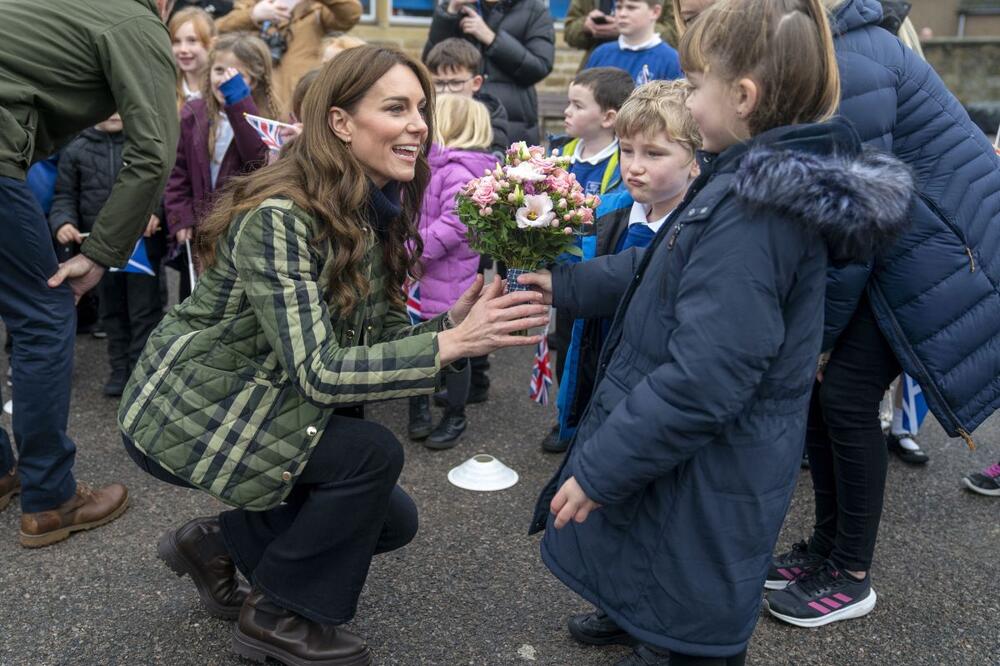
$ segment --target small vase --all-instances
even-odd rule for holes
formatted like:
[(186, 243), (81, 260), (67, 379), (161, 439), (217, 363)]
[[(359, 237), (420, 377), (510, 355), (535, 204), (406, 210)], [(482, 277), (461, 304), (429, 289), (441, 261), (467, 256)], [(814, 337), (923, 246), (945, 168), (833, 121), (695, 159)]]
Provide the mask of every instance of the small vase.
[[(524, 291), (531, 291), (531, 286), (518, 283), (518, 277), (523, 274), (535, 272), (536, 268), (514, 268), (508, 267), (506, 281), (505, 294)], [(518, 336), (529, 336), (529, 328), (511, 333), (511, 335)]]
[(505, 294), (521, 291), (531, 291), (530, 285), (523, 285), (518, 282), (518, 276), (525, 274), (535, 272), (536, 268), (516, 268), (508, 267), (507, 272)]

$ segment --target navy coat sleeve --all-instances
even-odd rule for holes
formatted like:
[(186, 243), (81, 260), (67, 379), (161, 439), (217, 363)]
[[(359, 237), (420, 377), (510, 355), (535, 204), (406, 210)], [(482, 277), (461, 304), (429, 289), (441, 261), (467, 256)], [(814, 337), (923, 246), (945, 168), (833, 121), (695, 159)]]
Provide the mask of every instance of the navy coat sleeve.
[[(675, 316), (677, 322), (667, 342), (667, 358), (672, 359), (652, 371), (624, 396), (592, 436), (577, 444), (568, 469), (591, 499), (601, 504), (617, 504), (695, 454), (743, 411), (784, 343), (785, 331), (782, 302), (802, 254), (801, 239), (789, 225), (758, 216), (751, 218), (730, 210), (729, 214), (717, 212), (691, 250), (677, 286)], [(655, 251), (666, 251), (663, 243)], [(653, 309), (655, 303), (642, 304)]]
[(868, 264), (850, 263), (842, 266), (829, 266), (827, 273), (824, 331), (822, 351), (830, 351), (849, 323), (865, 291), (872, 269)]
[(614, 316), (620, 301), (634, 276), (645, 249), (632, 248), (619, 254), (602, 256), (585, 262), (555, 266), (552, 271), (553, 303), (555, 308), (566, 311), (572, 318), (609, 318)]

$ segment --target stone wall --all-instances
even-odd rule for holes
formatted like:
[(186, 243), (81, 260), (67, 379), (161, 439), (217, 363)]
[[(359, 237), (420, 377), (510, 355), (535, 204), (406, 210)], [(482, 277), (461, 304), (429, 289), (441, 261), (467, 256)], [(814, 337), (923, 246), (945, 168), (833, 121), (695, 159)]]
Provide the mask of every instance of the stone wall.
[(922, 44), (925, 56), (945, 82), (951, 91), (966, 105), (984, 102), (1000, 102), (1000, 37), (992, 38), (934, 39)]

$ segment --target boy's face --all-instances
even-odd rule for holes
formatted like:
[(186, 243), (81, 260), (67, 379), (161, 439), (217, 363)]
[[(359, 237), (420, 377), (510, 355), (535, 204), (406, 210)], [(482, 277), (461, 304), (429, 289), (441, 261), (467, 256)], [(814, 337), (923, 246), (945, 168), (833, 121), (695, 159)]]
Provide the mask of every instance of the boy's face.
[(616, 5), (614, 17), (620, 34), (626, 37), (638, 35), (653, 29), (662, 12), (662, 6), (652, 6), (641, 0), (624, 0)]
[(674, 141), (664, 132), (657, 132), (620, 138), (620, 162), (622, 177), (633, 199), (642, 204), (654, 204), (675, 199), (683, 195), (699, 172), (699, 167), (691, 152), (682, 145)]
[(564, 123), (567, 134), (572, 137), (585, 139), (592, 138), (613, 127), (616, 114), (614, 110), (603, 111), (596, 101), (591, 89), (583, 85), (571, 84), (569, 88), (568, 99), (568, 104), (564, 111)]
[(432, 78), (437, 93), (451, 93), (471, 97), (480, 90), (483, 84), (483, 79), (482, 75), (475, 74), (465, 67), (444, 67), (433, 73)]
[(117, 133), (123, 131), (123, 123), (120, 115), (117, 112), (104, 121), (94, 126), (99, 131), (111, 134)]

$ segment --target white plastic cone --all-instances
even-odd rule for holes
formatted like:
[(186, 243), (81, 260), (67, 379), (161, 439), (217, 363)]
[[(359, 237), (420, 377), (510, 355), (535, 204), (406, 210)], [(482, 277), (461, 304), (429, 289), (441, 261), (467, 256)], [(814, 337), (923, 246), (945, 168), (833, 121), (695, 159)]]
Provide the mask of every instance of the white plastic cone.
[(448, 474), (449, 481), (454, 485), (464, 489), (476, 491), (496, 491), (508, 488), (516, 484), (519, 478), (517, 473), (494, 457), (486, 454), (477, 454), (460, 465), (452, 469)]

